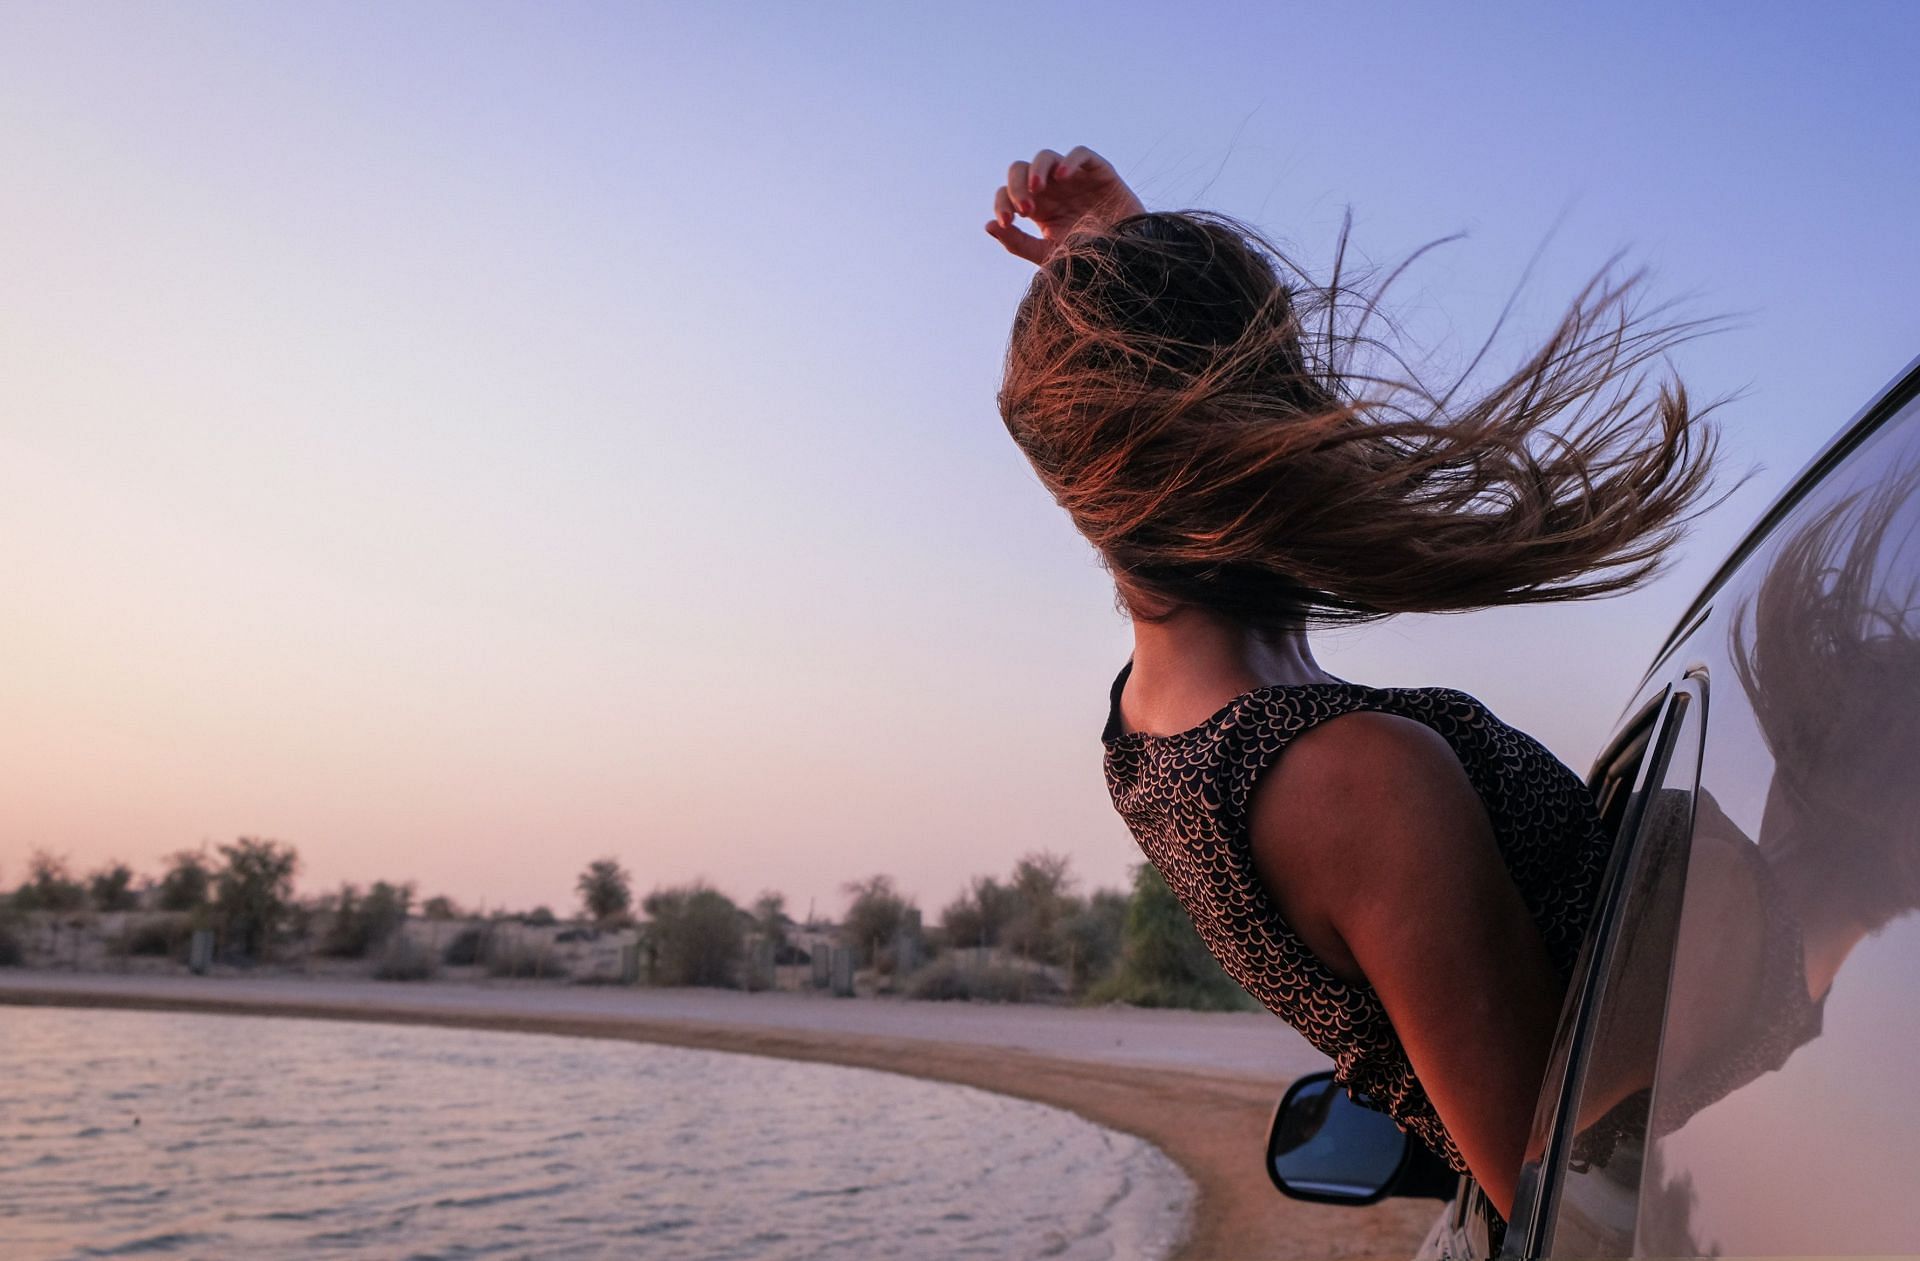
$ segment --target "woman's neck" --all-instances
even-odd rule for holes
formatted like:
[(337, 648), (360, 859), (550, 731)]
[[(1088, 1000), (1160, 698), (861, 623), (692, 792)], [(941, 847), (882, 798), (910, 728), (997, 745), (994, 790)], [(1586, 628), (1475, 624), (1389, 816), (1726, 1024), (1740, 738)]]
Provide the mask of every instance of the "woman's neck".
[(1205, 610), (1188, 608), (1159, 623), (1133, 619), (1135, 645), (1132, 666), (1122, 697), (1124, 715), (1133, 729), (1159, 733), (1184, 729), (1207, 719), (1230, 699), (1263, 686), (1340, 682), (1316, 663), (1304, 630), (1295, 627), (1279, 633), (1261, 634)]

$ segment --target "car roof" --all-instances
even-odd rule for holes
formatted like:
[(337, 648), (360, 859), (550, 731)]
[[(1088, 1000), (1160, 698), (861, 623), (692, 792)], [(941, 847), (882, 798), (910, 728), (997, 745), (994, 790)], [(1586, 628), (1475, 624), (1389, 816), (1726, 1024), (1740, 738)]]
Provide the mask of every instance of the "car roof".
[(1920, 357), (1915, 358), (1868, 402), (1814, 457), (1807, 462), (1763, 513), (1684, 610), (1652, 658), (1648, 673), (1657, 667), (1710, 600), (1800, 500), (1884, 422), (1920, 392)]

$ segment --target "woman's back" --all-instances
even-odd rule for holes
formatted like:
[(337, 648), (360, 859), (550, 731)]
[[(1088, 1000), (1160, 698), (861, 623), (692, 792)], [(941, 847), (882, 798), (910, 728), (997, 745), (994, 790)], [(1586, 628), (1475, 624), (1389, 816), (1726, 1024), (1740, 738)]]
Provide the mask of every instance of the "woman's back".
[(1463, 1173), (1468, 1168), (1417, 1078), (1383, 1005), (1370, 986), (1345, 981), (1312, 951), (1280, 912), (1255, 870), (1249, 811), (1256, 782), (1293, 740), (1329, 719), (1356, 712), (1384, 713), (1412, 720), (1440, 735), (1454, 752), (1485, 809), (1500, 854), (1562, 982), (1570, 973), (1593, 907), (1606, 857), (1605, 836), (1583, 781), (1530, 737), (1502, 722), (1472, 696), (1447, 688), (1375, 688), (1349, 683), (1270, 685), (1240, 694), (1193, 728), (1167, 735), (1127, 732), (1121, 719), (1120, 696), (1132, 667), (1131, 660), (1114, 681), (1103, 743), (1106, 778), (1114, 804), (1145, 853), (1185, 907), (1211, 952), (1251, 995), (1297, 1028), (1334, 1062), (1339, 1080), (1372, 1100)]
[[(1250, 679), (1296, 678), (1255, 651), (1293, 643), (1307, 679), (1306, 632), (1318, 626), (1606, 595), (1635, 588), (1659, 570), (1714, 478), (1716, 434), (1681, 382), (1656, 371), (1667, 351), (1704, 327), (1637, 306), (1638, 277), (1600, 271), (1510, 374), (1486, 371), (1493, 338), (1452, 381), (1423, 380), (1410, 355), (1373, 324), (1396, 268), (1356, 287), (1337, 247), (1332, 279), (1320, 284), (1250, 227), (1209, 211), (1147, 212), (1107, 161), (1083, 147), (1012, 164), (988, 231), (1038, 268), (1016, 312), (997, 403), (1010, 437), (1111, 574), (1153, 702), (1182, 717)], [(1269, 684), (1241, 693), (1200, 724), (1165, 736), (1126, 731), (1118, 713), (1121, 672), (1106, 733), (1107, 775), (1115, 804), (1231, 975), (1333, 1056), (1341, 1076), (1478, 1181), (1500, 1212), (1510, 1208), (1566, 979), (1597, 895), (1606, 842), (1580, 778), (1467, 695), (1445, 688), (1372, 689), (1343, 683)]]

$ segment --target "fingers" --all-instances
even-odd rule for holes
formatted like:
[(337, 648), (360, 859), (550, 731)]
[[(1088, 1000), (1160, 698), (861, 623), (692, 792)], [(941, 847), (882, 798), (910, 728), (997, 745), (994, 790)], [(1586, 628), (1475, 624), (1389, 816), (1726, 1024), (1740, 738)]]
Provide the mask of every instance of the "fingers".
[(1002, 244), (1009, 252), (1037, 265), (1044, 262), (1053, 249), (1053, 243), (1032, 235), (1013, 225), (996, 220), (986, 223), (986, 231)]
[(1086, 146), (1075, 146), (1059, 163), (1052, 172), (1051, 178), (1056, 181), (1070, 178), (1083, 172), (1096, 174), (1111, 169), (1101, 156)]
[(1045, 191), (1051, 174), (1062, 159), (1060, 154), (1050, 149), (1042, 149), (1030, 163), (1028, 177), (1030, 193), (1037, 195)]
[(994, 201), (994, 213), (997, 223), (1005, 229), (1012, 226), (1016, 208), (1007, 187), (1003, 186), (996, 190)]
[(1023, 214), (1031, 215), (1034, 207), (1030, 182), (1030, 164), (1025, 161), (1016, 161), (1010, 165), (1006, 189), (1016, 209)]
[[(1077, 203), (1086, 196), (1098, 196), (1104, 180), (1117, 180), (1117, 175), (1106, 160), (1086, 146), (1076, 146), (1064, 156), (1052, 149), (1039, 150), (1031, 161), (1016, 161), (1009, 165), (1006, 184), (995, 191), (993, 217), (985, 229), (1010, 252), (1038, 265), (1053, 252), (1054, 242), (1026, 231), (1015, 224), (1016, 215), (1035, 219), (1048, 235), (1058, 235), (1088, 211)], [(1047, 191), (1065, 182), (1091, 176), (1091, 184), (1049, 199)]]

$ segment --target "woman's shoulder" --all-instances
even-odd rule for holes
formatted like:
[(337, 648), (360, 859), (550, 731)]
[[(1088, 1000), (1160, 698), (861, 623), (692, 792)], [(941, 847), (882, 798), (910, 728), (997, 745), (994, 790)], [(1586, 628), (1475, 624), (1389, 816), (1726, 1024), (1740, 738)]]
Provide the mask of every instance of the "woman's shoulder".
[(1282, 837), (1297, 845), (1299, 837), (1313, 837), (1351, 857), (1362, 847), (1372, 849), (1374, 839), (1396, 835), (1453, 812), (1481, 813), (1477, 793), (1458, 750), (1433, 725), (1388, 709), (1353, 709), (1311, 726), (1292, 739), (1287, 756), (1262, 775), (1250, 794), (1249, 821), (1255, 839)]

